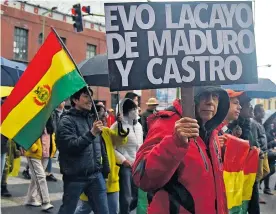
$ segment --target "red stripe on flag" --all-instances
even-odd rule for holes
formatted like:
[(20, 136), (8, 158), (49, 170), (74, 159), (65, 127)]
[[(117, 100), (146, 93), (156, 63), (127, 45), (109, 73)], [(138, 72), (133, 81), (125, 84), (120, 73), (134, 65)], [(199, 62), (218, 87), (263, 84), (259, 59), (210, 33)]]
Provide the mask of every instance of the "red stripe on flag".
[(249, 151), (249, 142), (236, 137), (232, 135), (228, 135), (227, 133), (227, 140), (225, 144), (226, 144), (226, 149), (224, 157), (224, 161), (223, 166), (224, 164), (224, 170), (228, 172), (238, 172), (242, 170), (243, 170), (244, 165), (247, 155)]
[(53, 56), (62, 49), (62, 47), (57, 38), (53, 32), (51, 32), (33, 59), (29, 64), (27, 68), (17, 83), (11, 94), (4, 103), (1, 108), (1, 124), (6, 118), (11, 110), (19, 104), (22, 100), (35, 86), (42, 78), (48, 70), (51, 65)]
[(250, 150), (245, 162), (244, 170), (244, 174), (246, 175), (252, 173), (257, 173), (258, 168), (259, 156), (259, 150), (256, 148), (254, 148)]

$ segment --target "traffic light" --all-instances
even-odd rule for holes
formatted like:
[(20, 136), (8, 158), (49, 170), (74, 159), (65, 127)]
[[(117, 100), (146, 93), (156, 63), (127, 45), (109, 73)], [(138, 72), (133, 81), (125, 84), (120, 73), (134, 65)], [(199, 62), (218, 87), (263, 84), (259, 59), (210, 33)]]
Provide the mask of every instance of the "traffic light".
[(83, 12), (89, 14), (90, 14), (90, 6), (83, 6), (82, 9)]
[(79, 4), (75, 4), (74, 6), (73, 4), (72, 12), (72, 16), (73, 14), (72, 18), (75, 23), (74, 22), (73, 26), (76, 32), (81, 32), (83, 31), (83, 27), (82, 16), (81, 5)]

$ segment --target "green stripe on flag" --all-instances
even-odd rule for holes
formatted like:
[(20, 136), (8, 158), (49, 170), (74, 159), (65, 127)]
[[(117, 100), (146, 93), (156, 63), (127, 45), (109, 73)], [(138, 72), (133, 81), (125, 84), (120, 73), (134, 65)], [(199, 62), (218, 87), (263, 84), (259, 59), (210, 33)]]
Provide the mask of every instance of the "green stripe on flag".
[(243, 201), (241, 206), (237, 206), (232, 208), (229, 210), (229, 214), (247, 214), (248, 207), (249, 201)]
[(229, 210), (229, 214), (242, 214), (242, 206), (238, 206), (234, 207)]
[(49, 101), (45, 107), (31, 120), (17, 133), (13, 140), (27, 150), (31, 147), (34, 142), (41, 136), (42, 132), (45, 127), (46, 123), (52, 112), (60, 103), (82, 88), (86, 86), (86, 83), (76, 70), (74, 70), (61, 78), (55, 83), (52, 89), (52, 93)]

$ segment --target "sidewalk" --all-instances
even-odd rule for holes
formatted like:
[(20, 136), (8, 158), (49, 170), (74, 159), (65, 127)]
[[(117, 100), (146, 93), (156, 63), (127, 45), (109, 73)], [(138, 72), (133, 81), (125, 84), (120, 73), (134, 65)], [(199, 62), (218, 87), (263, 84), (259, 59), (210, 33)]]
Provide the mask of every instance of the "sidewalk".
[[(36, 208), (28, 207), (24, 206), (25, 198), (30, 181), (23, 178), (21, 173), (18, 177), (10, 177), (8, 181), (9, 186), (8, 187), (9, 191), (12, 193), (13, 197), (9, 198), (1, 198), (1, 208), (2, 214), (35, 214), (40, 213), (40, 208)], [(55, 177), (58, 178), (58, 182), (48, 182), (48, 186), (51, 200), (53, 205), (55, 206), (51, 213), (56, 214), (58, 211), (60, 206), (63, 193), (63, 187), (62, 176), (59, 171), (59, 167), (55, 159), (53, 159), (53, 172)], [(276, 214), (276, 191), (274, 191), (275, 195), (271, 196), (263, 194), (260, 195), (268, 203), (265, 205), (261, 205), (261, 214)], [(273, 190), (276, 180), (276, 174), (274, 174), (271, 179), (271, 187)], [(21, 169), (20, 171), (22, 172), (26, 164), (26, 159), (22, 157)], [(135, 212), (130, 213), (135, 214)]]

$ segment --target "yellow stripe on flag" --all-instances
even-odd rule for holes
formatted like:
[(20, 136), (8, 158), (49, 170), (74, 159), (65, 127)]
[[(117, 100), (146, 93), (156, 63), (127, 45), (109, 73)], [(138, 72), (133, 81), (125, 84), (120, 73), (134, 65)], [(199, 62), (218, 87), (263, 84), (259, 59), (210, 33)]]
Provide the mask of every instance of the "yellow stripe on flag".
[(251, 200), (253, 188), (254, 183), (256, 179), (256, 173), (249, 173), (251, 174), (244, 175), (244, 179), (243, 194), (243, 199), (244, 201), (248, 201)]
[(237, 172), (229, 172), (225, 171), (224, 170), (223, 175), (226, 191), (227, 199), (228, 209), (230, 209), (234, 207), (242, 205), (243, 193), (244, 176), (244, 172), (243, 171)]
[(9, 96), (12, 91), (14, 87), (5, 86), (1, 86), (0, 88), (1, 94), (1, 98), (4, 97), (5, 97)]
[[(16, 134), (33, 118), (45, 107), (44, 103), (46, 97), (46, 103), (50, 98), (51, 92), (47, 99), (47, 89), (45, 95), (45, 89), (50, 88), (50, 92), (55, 83), (62, 77), (70, 72), (74, 71), (75, 67), (73, 63), (67, 55), (63, 49), (56, 53), (53, 57), (51, 65), (48, 70), (42, 78), (33, 89), (9, 114), (2, 124), (1, 131), (2, 134), (11, 139), (13, 139)], [(36, 90), (40, 87), (44, 90)]]

